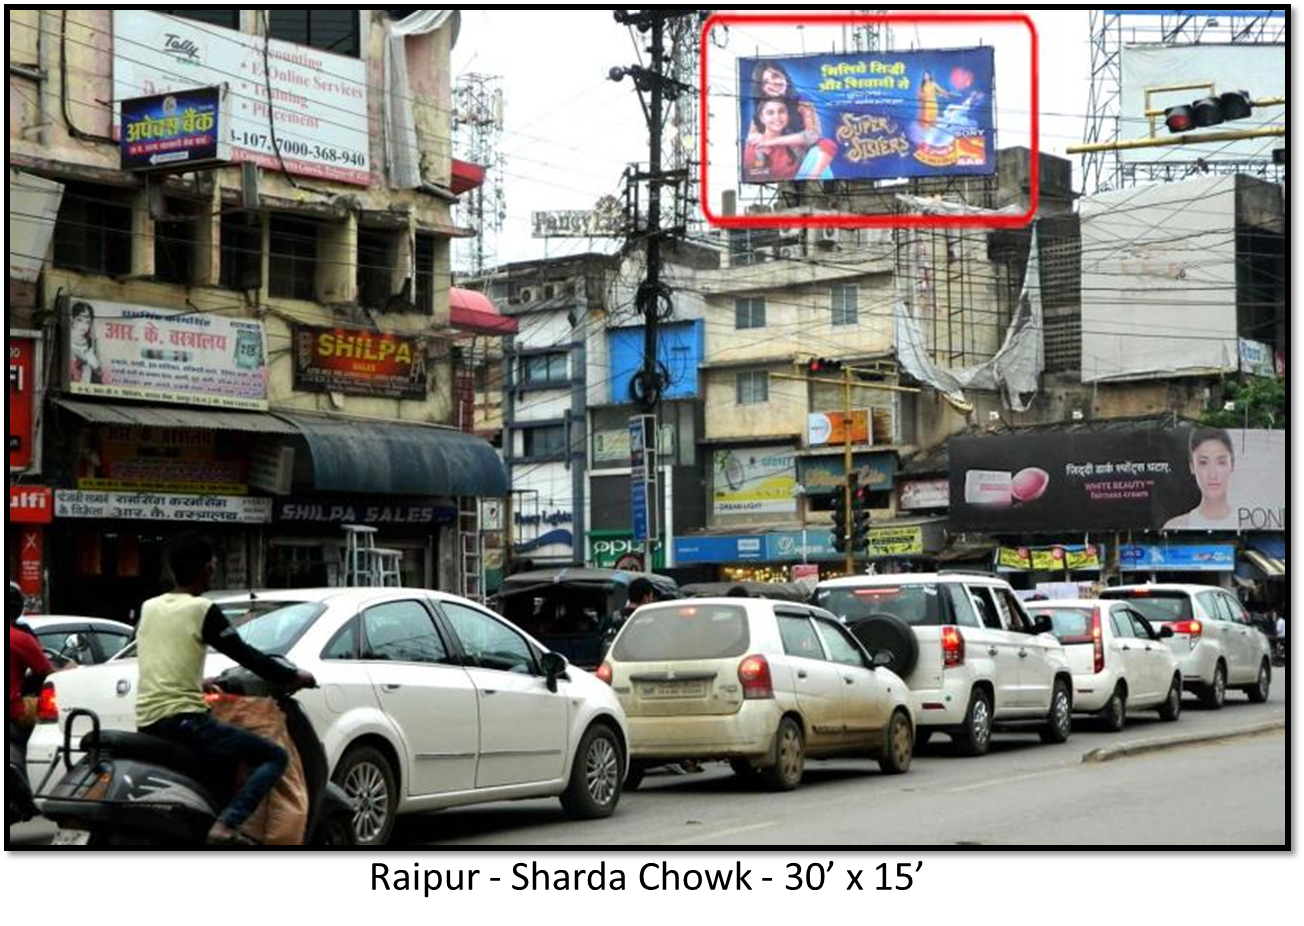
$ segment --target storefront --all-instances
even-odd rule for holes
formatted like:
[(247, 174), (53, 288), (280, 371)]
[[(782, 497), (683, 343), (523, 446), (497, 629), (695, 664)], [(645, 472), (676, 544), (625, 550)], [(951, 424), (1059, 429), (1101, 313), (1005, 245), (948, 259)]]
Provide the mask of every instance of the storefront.
[[(645, 559), (644, 544), (634, 542), (631, 531), (607, 530), (592, 530), (587, 533), (589, 549), (588, 564), (598, 568), (607, 568), (637, 571), (645, 571)], [(664, 543), (657, 545), (654, 551), (651, 566), (651, 571), (659, 571), (665, 569), (665, 554)]]

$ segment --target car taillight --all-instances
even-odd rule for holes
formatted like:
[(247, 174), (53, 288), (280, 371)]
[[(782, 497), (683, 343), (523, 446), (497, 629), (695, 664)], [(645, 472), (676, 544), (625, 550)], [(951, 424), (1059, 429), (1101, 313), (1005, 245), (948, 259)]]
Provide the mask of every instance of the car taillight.
[(1201, 622), (1195, 619), (1176, 622), (1171, 625), (1175, 634), (1187, 634), (1191, 636), (1200, 636), (1203, 630)]
[(613, 677), (613, 670), (609, 662), (603, 662), (595, 672), (595, 676), (604, 683), (611, 685)]
[(46, 681), (43, 686), (38, 698), (36, 710), (36, 721), (40, 723), (58, 723), (59, 713), (54, 683)]
[(1092, 627), (1091, 631), (1093, 647), (1094, 663), (1094, 673), (1099, 674), (1105, 670), (1105, 657), (1100, 608), (1094, 608), (1092, 616)]
[(768, 699), (774, 696), (770, 669), (766, 658), (757, 654), (745, 658), (741, 663), (738, 670), (738, 676), (742, 686), (744, 699)]
[(944, 668), (955, 667), (964, 664), (965, 650), (964, 636), (958, 627), (949, 625), (943, 627), (941, 633), (941, 640)]

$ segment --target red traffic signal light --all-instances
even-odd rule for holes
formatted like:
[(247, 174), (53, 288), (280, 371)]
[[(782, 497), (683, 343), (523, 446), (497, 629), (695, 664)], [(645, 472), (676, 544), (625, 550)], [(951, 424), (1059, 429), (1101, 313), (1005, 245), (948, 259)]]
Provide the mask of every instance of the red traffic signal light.
[(1216, 96), (1212, 95), (1188, 104), (1171, 107), (1164, 110), (1165, 124), (1170, 133), (1180, 133), (1196, 128), (1204, 128), (1221, 124), (1225, 122), (1247, 118), (1253, 112), (1253, 103), (1247, 90), (1225, 92)]

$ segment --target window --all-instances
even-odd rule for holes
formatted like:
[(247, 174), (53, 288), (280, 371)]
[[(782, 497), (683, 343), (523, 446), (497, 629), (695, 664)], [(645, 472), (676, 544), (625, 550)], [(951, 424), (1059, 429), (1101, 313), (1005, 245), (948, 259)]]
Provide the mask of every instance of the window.
[(1010, 590), (1003, 588), (994, 589), (998, 602), (1004, 608), (1009, 629), (1018, 632), (1032, 634), (1034, 629), (1031, 622), (1027, 616), (1021, 601)]
[(1219, 600), (1220, 596), (1216, 593), (1211, 591), (1209, 592), (1201, 592), (1196, 595), (1204, 609), (1208, 618), (1212, 620), (1225, 621), (1229, 619), (1227, 612), (1219, 605)]
[(832, 303), (832, 326), (856, 325), (858, 321), (858, 287), (853, 285), (833, 286), (831, 291)]
[(1132, 636), (1132, 625), (1126, 608), (1121, 606), (1116, 606), (1110, 614), (1110, 623), (1115, 637), (1120, 637), (1124, 638)]
[(952, 618), (957, 625), (977, 628), (982, 626), (972, 600), (965, 592), (964, 587), (954, 584), (942, 584), (945, 591), (951, 602)]
[(120, 276), (131, 273), (132, 253), (132, 205), (122, 200), (122, 193), (109, 188), (71, 183), (66, 185), (57, 217), (53, 237), (53, 261), (55, 266), (92, 273)]
[(764, 371), (750, 371), (736, 374), (736, 400), (738, 405), (759, 404), (768, 402), (768, 373)]
[(867, 668), (866, 662), (861, 652), (857, 647), (846, 635), (846, 631), (834, 624), (824, 621), (816, 621), (816, 626), (833, 662), (843, 665)]
[(156, 11), (176, 17), (209, 24), (235, 30), (239, 30), (239, 18), (240, 10), (236, 8), (224, 8), (204, 9), (203, 8), (167, 8)]
[(375, 606), (363, 612), (364, 659), (427, 663), (449, 663), (448, 652), (437, 632), (431, 615), (421, 603), (416, 601), (398, 601)]
[(247, 611), (242, 621), (236, 624), (237, 632), (242, 640), (255, 648), (272, 655), (285, 655), (299, 638), (325, 609), (323, 605), (315, 603), (270, 603), (271, 609), (262, 611)]
[(481, 668), (536, 675), (534, 655), (524, 638), (493, 617), (468, 607), (444, 600), (438, 605), (452, 627), (470, 664)]
[(617, 639), (613, 651), (614, 659), (626, 662), (661, 662), (671, 660), (725, 659), (743, 655), (750, 643), (747, 614), (744, 608), (733, 605), (700, 605), (684, 602), (642, 607), (631, 617)]
[(358, 10), (347, 8), (332, 7), (313, 9), (272, 8), (268, 13), (270, 37), (343, 55), (358, 57), (360, 53), (360, 38)]
[(764, 297), (748, 297), (735, 299), (736, 323), (736, 328), (740, 330), (745, 329), (762, 328), (766, 327), (766, 306)]
[(889, 614), (911, 626), (938, 626), (941, 622), (940, 618), (937, 585), (912, 584), (822, 589), (817, 594), (816, 604), (848, 622), (853, 623), (876, 614)]
[(93, 635), (98, 641), (104, 659), (108, 659), (120, 652), (131, 640), (130, 635), (109, 631), (94, 631)]
[(219, 285), (227, 289), (248, 290), (261, 288), (263, 280), (262, 265), (262, 227), (257, 213), (239, 212), (221, 216)]
[(321, 659), (346, 660), (358, 659), (358, 618), (349, 621), (334, 637), (323, 650), (321, 655)]
[(356, 281), (359, 301), (362, 306), (372, 308), (385, 308), (395, 293), (394, 278), (401, 238), (392, 232), (364, 228), (360, 228), (358, 232)]
[(568, 379), (568, 353), (563, 351), (526, 356), (520, 359), (521, 384), (528, 385), (566, 383)]
[(312, 301), (316, 299), (316, 279), (319, 224), (313, 221), (285, 215), (272, 215), (270, 222), (270, 255), (273, 271), (270, 275), (269, 293), (275, 297), (285, 297)]
[(969, 586), (968, 588), (977, 611), (984, 627), (995, 630), (1003, 630), (1000, 611), (988, 588), (981, 586)]
[(1137, 638), (1144, 640), (1149, 640), (1154, 639), (1158, 636), (1152, 630), (1146, 619), (1136, 612), (1129, 610), (1125, 612), (1132, 629), (1132, 635)]
[(552, 425), (554, 426), (537, 427), (525, 429), (523, 433), (523, 453), (526, 458), (548, 457), (564, 455), (567, 449), (566, 438), (566, 430), (564, 425)]
[(1218, 595), (1221, 605), (1225, 610), (1227, 615), (1226, 619), (1235, 623), (1248, 625), (1250, 621), (1243, 607), (1237, 599), (1225, 593)]
[(434, 303), (435, 257), (435, 235), (417, 233), (415, 237), (415, 298), (418, 312), (429, 314), (433, 313)]
[(199, 248), (197, 236), (197, 219), (188, 213), (194, 212), (193, 207), (171, 200), (165, 200), (165, 209), (170, 218), (155, 221), (154, 234), (154, 275), (157, 280), (188, 285), (195, 281), (196, 258)]
[(792, 615), (778, 615), (777, 620), (784, 651), (788, 655), (801, 658), (823, 660), (826, 656), (809, 618)]

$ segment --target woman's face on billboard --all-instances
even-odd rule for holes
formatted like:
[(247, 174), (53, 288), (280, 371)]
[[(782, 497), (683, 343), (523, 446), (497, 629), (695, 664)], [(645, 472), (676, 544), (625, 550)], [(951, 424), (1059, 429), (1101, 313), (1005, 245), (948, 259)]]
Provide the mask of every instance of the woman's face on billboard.
[(762, 75), (762, 89), (765, 97), (780, 97), (786, 94), (788, 87), (787, 79), (782, 72), (772, 69), (766, 69)]
[(1196, 446), (1192, 453), (1191, 469), (1203, 496), (1207, 499), (1225, 499), (1234, 465), (1231, 452), (1220, 440), (1206, 440)]

